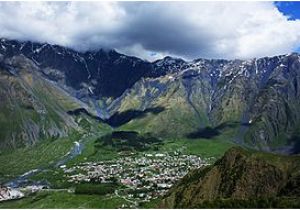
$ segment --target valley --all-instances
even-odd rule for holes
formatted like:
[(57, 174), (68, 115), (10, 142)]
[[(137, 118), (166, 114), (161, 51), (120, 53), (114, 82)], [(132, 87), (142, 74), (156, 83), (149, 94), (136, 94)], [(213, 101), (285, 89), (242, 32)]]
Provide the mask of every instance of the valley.
[[(67, 153), (59, 160), (42, 169), (32, 170), (25, 176), (20, 177), (4, 184), (25, 193), (26, 197), (19, 200), (0, 203), (0, 208), (12, 208), (19, 205), (21, 206), (29, 200), (35, 197), (39, 197), (45, 194), (45, 202), (50, 197), (60, 194), (62, 197), (67, 196), (73, 198), (70, 202), (71, 207), (73, 204), (73, 199), (80, 199), (88, 195), (96, 197), (107, 197), (107, 199), (118, 200), (117, 205), (113, 208), (136, 208), (151, 202), (160, 197), (179, 179), (185, 175), (189, 170), (209, 164), (215, 161), (215, 157), (209, 155), (211, 154), (208, 150), (210, 143), (213, 149), (217, 149), (218, 144), (223, 144), (216, 142), (200, 142), (188, 142), (191, 140), (179, 140), (166, 142), (160, 145), (159, 150), (155, 147), (140, 151), (138, 150), (125, 150), (121, 151), (116, 147), (109, 145), (105, 145), (99, 148), (99, 138), (88, 136), (82, 140), (83, 146), (81, 152), (69, 159)], [(194, 156), (191, 148), (196, 145), (202, 147), (207, 153), (199, 151)], [(228, 145), (220, 148), (215, 154), (221, 155), (226, 149), (230, 147), (230, 142)], [(115, 185), (115, 187), (110, 186), (107, 190), (101, 191), (101, 188), (108, 184)], [(101, 208), (101, 203), (92, 208)], [(67, 159), (66, 165), (60, 163)], [(48, 208), (54, 208), (49, 202)], [(75, 147), (70, 145), (72, 149), (67, 152), (72, 151)], [(15, 164), (11, 169), (17, 169)], [(42, 205), (36, 207), (43, 208), (45, 207)], [(104, 134), (102, 138), (108, 138)], [(199, 155), (203, 156), (202, 160)], [(22, 163), (26, 164), (27, 160)], [(96, 150), (99, 154), (95, 154)]]
[[(0, 39), (0, 186), (3, 199), (0, 203), (0, 208), (182, 208), (235, 206), (233, 201), (240, 205), (260, 207), (261, 202), (270, 203), (271, 207), (286, 206), (290, 199), (292, 207), (299, 206), (299, 185), (298, 176), (300, 104), (300, 55), (296, 53), (271, 57), (255, 58), (246, 60), (198, 59), (187, 61), (177, 58), (168, 57), (152, 62), (121, 54), (114, 50), (104, 50), (81, 52), (56, 45)], [(281, 178), (280, 186), (268, 184), (266, 188), (261, 188), (265, 180), (264, 170), (276, 183)], [(268, 193), (267, 201), (257, 200), (256, 193), (261, 189)], [(247, 176), (248, 172), (257, 177), (257, 182)], [(184, 199), (180, 203), (177, 198), (180, 193)], [(287, 196), (279, 203), (285, 192)]]

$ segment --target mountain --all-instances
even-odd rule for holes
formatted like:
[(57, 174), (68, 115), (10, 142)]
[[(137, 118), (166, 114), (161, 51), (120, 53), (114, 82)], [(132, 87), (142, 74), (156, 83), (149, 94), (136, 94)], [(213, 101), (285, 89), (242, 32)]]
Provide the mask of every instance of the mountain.
[[(2, 39), (0, 46), (0, 53), (6, 57), (10, 57), (22, 54), (33, 61), (37, 65), (43, 69), (43, 74), (48, 78), (67, 86), (75, 92), (76, 96), (80, 98), (89, 93), (97, 98), (104, 97), (119, 97), (126, 89), (130, 87), (147, 72), (151, 69), (151, 65), (149, 63), (137, 58), (127, 56), (120, 54), (113, 50), (101, 50), (93, 52), (86, 52), (82, 53), (63, 47), (46, 43), (42, 44), (29, 42), (22, 42), (11, 40)], [(83, 92), (88, 89), (87, 93)]]
[[(299, 171), (300, 167), (299, 162), (299, 156), (281, 156), (244, 150), (238, 147), (233, 147), (220, 159), (212, 165), (192, 171), (176, 184), (170, 190), (165, 196), (161, 203), (161, 207), (166, 208), (247, 208), (247, 206), (251, 208), (285, 208), (286, 206), (293, 207), (300, 205), (300, 188), (299, 181), (300, 176)], [(290, 203), (285, 203), (287, 201)]]
[[(299, 153), (299, 114), (299, 91), (300, 61), (298, 53), (280, 56), (246, 60), (235, 60), (231, 61), (199, 59), (191, 62), (179, 62), (175, 69), (167, 70), (166, 74), (153, 78), (142, 78), (131, 88), (123, 93), (123, 95), (110, 106), (112, 111), (125, 112), (130, 109), (143, 110), (152, 107), (165, 107), (164, 111), (158, 114), (139, 119), (135, 119), (122, 127), (130, 129), (144, 129), (159, 134), (182, 136), (194, 138), (211, 138), (227, 131), (231, 133), (230, 139), (239, 144), (267, 151), (275, 151), (285, 153)], [(155, 64), (160, 63), (160, 67), (173, 63), (168, 59), (160, 62), (154, 62), (154, 69), (160, 69)]]
[(43, 139), (56, 138), (66, 136), (71, 132), (82, 129), (73, 117), (67, 114), (67, 111), (84, 107), (89, 110), (87, 106), (77, 99), (71, 96), (52, 82), (46, 79), (42, 76), (39, 68), (29, 59), (21, 55), (10, 58), (0, 57), (0, 96), (1, 100), (0, 107), (0, 123), (1, 127), (0, 136), (0, 152), (8, 148), (12, 149), (17, 147), (30, 146)]
[(273, 151), (283, 153), (298, 153), (300, 147), (299, 132), (300, 110), (299, 102), (300, 56), (296, 53), (285, 55), (245, 60), (197, 59), (189, 62), (179, 58), (166, 57), (151, 63), (138, 58), (124, 55), (112, 50), (101, 50), (90, 52), (77, 52), (71, 49), (55, 45), (0, 39), (0, 53), (3, 61), (8, 60), (21, 56), (30, 61), (35, 68), (30, 68), (34, 74), (38, 74), (41, 81), (45, 81), (66, 94), (68, 99), (80, 102), (80, 106), (63, 110), (72, 118), (77, 114), (86, 114), (100, 122), (106, 123), (116, 129), (151, 133), (157, 136), (166, 137), (175, 137), (195, 139), (212, 139), (225, 133), (224, 140), (232, 141), (244, 146), (267, 151)]

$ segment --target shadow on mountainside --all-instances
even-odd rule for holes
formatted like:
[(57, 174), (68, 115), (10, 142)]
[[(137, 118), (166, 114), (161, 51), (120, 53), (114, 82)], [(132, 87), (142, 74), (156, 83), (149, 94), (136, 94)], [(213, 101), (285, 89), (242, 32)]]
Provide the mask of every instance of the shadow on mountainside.
[(233, 122), (231, 123), (223, 123), (215, 127), (209, 127), (201, 128), (194, 132), (192, 132), (186, 135), (186, 137), (190, 139), (194, 139), (201, 138), (210, 139), (217, 136), (221, 134), (223, 129), (228, 128), (233, 128), (239, 125), (241, 123), (237, 122)]
[(133, 131), (115, 131), (110, 134), (108, 134), (99, 138), (96, 142), (95, 147), (96, 147), (111, 146), (118, 149), (118, 151), (130, 151), (134, 150), (143, 151), (147, 150), (150, 146), (156, 147), (161, 144), (162, 144), (162, 140), (153, 136), (149, 133), (141, 134), (137, 132)]
[(114, 127), (118, 127), (134, 119), (142, 118), (146, 116), (147, 113), (158, 114), (166, 109), (163, 107), (153, 107), (155, 108), (150, 108), (143, 110), (145, 111), (137, 110), (133, 110), (131, 109), (124, 112), (117, 112), (108, 119), (104, 120), (104, 122)]
[(147, 113), (158, 114), (166, 109), (163, 107), (153, 107), (155, 108), (150, 108), (146, 109), (143, 111), (139, 110), (135, 110), (131, 109), (123, 112), (117, 112), (107, 119), (103, 119), (97, 116), (93, 115), (86, 110), (87, 109), (81, 108), (66, 112), (70, 115), (74, 115), (77, 116), (81, 114), (85, 114), (93, 119), (98, 120), (96, 121), (102, 122), (108, 124), (113, 127), (118, 127), (134, 119), (142, 118), (146, 116)]
[(300, 152), (300, 136), (298, 135), (293, 135), (289, 140), (288, 138), (288, 143), (291, 144), (292, 142), (293, 146), (293, 147), (289, 153), (292, 154), (299, 154)]
[(93, 119), (95, 119), (97, 121), (103, 122), (105, 121), (101, 118), (94, 115), (90, 113), (84, 108), (78, 108), (80, 109), (70, 110), (72, 111), (67, 111), (67, 114), (71, 115), (78, 116), (81, 114), (85, 114)]

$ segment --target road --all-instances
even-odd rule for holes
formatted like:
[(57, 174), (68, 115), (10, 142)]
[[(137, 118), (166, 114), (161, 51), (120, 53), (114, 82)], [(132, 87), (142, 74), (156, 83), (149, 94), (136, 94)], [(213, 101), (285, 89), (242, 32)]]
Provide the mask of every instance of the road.
[(127, 201), (128, 202), (133, 204), (134, 206), (134, 208), (138, 208), (138, 202), (137, 201), (133, 201), (128, 199), (124, 196), (122, 196), (118, 194), (118, 190), (114, 190), (116, 191), (114, 193), (116, 197), (119, 197)]

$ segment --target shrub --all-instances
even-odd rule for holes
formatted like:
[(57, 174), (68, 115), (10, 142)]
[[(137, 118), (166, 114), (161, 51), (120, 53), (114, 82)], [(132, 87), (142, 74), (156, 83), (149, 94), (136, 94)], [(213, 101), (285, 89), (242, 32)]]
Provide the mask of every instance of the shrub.
[(108, 194), (113, 193), (117, 186), (118, 185), (112, 184), (98, 184), (86, 183), (83, 183), (76, 185), (75, 190), (75, 194), (88, 194), (90, 195), (95, 194), (100, 195), (104, 195)]

